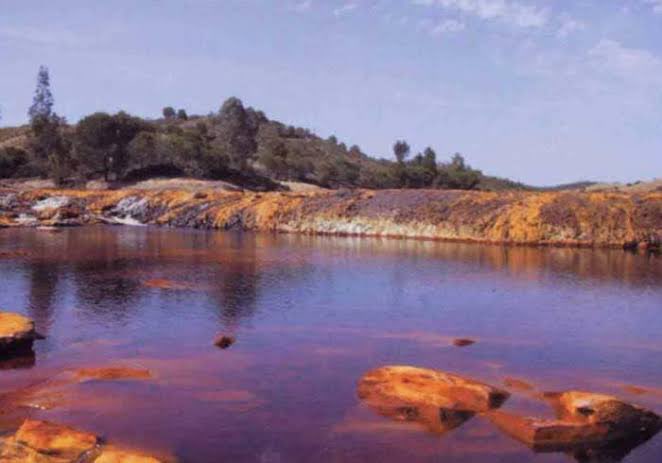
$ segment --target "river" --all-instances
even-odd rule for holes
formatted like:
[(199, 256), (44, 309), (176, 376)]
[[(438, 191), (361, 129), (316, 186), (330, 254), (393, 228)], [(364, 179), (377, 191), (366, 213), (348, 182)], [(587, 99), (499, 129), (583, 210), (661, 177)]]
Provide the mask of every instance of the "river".
[[(36, 342), (34, 359), (0, 363), (0, 392), (12, 391), (77, 367), (120, 365), (149, 369), (154, 378), (144, 381), (87, 382), (46, 410), (26, 410), (24, 414), (73, 425), (98, 433), (112, 441), (196, 463), (237, 462), (387, 462), (396, 461), (493, 462), (564, 462), (582, 458), (564, 453), (535, 453), (478, 415), (450, 432), (434, 433), (419, 424), (392, 421), (362, 404), (356, 393), (357, 380), (368, 370), (384, 365), (405, 364), (450, 371), (509, 389), (513, 394), (503, 408), (520, 413), (544, 415), (549, 413), (534, 392), (574, 389), (610, 393), (662, 413), (662, 258), (613, 250), (490, 246), (426, 241), (213, 232), (146, 227), (89, 226), (54, 233), (32, 229), (0, 229), (0, 308), (32, 316), (45, 339)], [(661, 433), (627, 453), (624, 462), (659, 463), (662, 441)], [(237, 339), (228, 349), (218, 349), (212, 341), (221, 332)], [(16, 416), (0, 420), (1, 431), (15, 430)], [(469, 338), (476, 343), (461, 348), (454, 345), (455, 338)]]

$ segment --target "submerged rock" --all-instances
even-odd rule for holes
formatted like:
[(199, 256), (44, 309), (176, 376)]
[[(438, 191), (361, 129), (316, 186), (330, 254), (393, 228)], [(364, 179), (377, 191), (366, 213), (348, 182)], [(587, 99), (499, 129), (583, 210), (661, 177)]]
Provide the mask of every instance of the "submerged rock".
[(120, 449), (108, 448), (103, 450), (101, 454), (94, 461), (94, 463), (162, 463), (155, 458), (125, 451)]
[(75, 371), (75, 378), (81, 381), (92, 380), (112, 381), (123, 380), (141, 380), (150, 379), (153, 377), (150, 371), (145, 369), (132, 368), (128, 367), (116, 366), (118, 367), (86, 368), (79, 369)]
[(405, 403), (432, 406), (450, 410), (482, 412), (497, 408), (511, 395), (504, 390), (460, 376), (441, 371), (407, 366), (386, 366), (368, 372), (359, 380), (358, 391), (359, 397), (368, 403), (383, 405)]
[(213, 344), (222, 349), (226, 349), (228, 348), (236, 342), (236, 338), (234, 336), (221, 334), (216, 337)]
[(10, 463), (28, 462), (35, 463), (162, 463), (155, 458), (110, 446), (103, 446), (100, 438), (94, 434), (56, 423), (45, 421), (26, 419), (14, 435), (0, 440), (0, 461)]
[(358, 396), (378, 414), (396, 421), (418, 423), (431, 432), (441, 434), (458, 427), (478, 413), (498, 407), (508, 398), (508, 393), (488, 385), (442, 371), (404, 366), (387, 366), (369, 372), (360, 379), (358, 387)]
[(30, 351), (34, 340), (37, 336), (35, 329), (34, 323), (31, 319), (19, 314), (7, 312), (0, 312), (0, 355), (4, 355), (23, 352)]
[(662, 428), (662, 419), (654, 413), (632, 404), (627, 403), (608, 395), (576, 391), (544, 394), (556, 412), (557, 419), (548, 419), (520, 416), (500, 411), (491, 412), (488, 416), (503, 431), (538, 451), (551, 451), (602, 448), (619, 443), (617, 447), (630, 449), (653, 436)]
[(476, 343), (476, 341), (468, 338), (457, 338), (452, 341), (454, 346), (459, 347), (464, 347), (472, 345)]
[(27, 419), (13, 436), (2, 440), (0, 444), (0, 461), (15, 462), (54, 463), (62, 463), (77, 462), (96, 449), (99, 443), (98, 437), (90, 433), (83, 432), (70, 427), (45, 421)]
[(591, 425), (609, 425), (609, 439), (627, 438), (633, 434), (650, 431), (659, 431), (662, 426), (662, 418), (653, 412), (620, 400), (613, 396), (579, 391), (569, 391), (561, 393), (549, 393), (545, 396), (550, 400), (557, 413), (558, 418), (570, 422)]
[(165, 279), (151, 279), (143, 282), (143, 285), (149, 288), (167, 290), (186, 290), (191, 289), (191, 286), (188, 284)]

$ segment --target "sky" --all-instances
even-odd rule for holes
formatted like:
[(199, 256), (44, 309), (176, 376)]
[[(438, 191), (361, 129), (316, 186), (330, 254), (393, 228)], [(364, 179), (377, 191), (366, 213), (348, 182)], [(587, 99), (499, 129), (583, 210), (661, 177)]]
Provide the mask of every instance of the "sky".
[(186, 109), (190, 115), (216, 112), (226, 98), (234, 95), (278, 121), (309, 128), (321, 136), (337, 135), (338, 139), (376, 157), (390, 157), (395, 139), (407, 139), (415, 153), (431, 145), (442, 161), (457, 152), (486, 173), (542, 186), (586, 179), (628, 182), (662, 177), (662, 0), (117, 0), (102, 2), (83, 0), (0, 0), (0, 126), (26, 123), (39, 65), (49, 66), (56, 111), (72, 122), (93, 111), (126, 111), (143, 117), (158, 117), (165, 105)]

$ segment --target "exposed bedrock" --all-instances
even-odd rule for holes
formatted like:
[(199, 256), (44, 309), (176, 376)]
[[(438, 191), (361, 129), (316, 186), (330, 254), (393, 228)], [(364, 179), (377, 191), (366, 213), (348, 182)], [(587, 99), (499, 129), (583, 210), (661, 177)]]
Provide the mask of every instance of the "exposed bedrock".
[(368, 372), (359, 380), (357, 394), (362, 401), (380, 415), (399, 421), (415, 422), (421, 424), (429, 431), (440, 434), (458, 427), (478, 413), (498, 408), (510, 396), (506, 391), (457, 375), (441, 371), (407, 366), (386, 366)]
[(19, 314), (8, 312), (0, 312), (0, 358), (3, 359), (29, 354), (32, 350), (33, 341), (39, 337), (35, 330), (34, 322), (29, 318)]
[(72, 225), (105, 222), (127, 224), (152, 224), (185, 227), (348, 235), (379, 236), (521, 244), (543, 244), (577, 246), (623, 247), (633, 249), (658, 249), (662, 238), (662, 192), (640, 193), (528, 192), (485, 192), (442, 190), (356, 190), (301, 193), (258, 193), (215, 191), (197, 192), (168, 190), (154, 191), (33, 190), (29, 191), (0, 190), (0, 226)]
[(604, 461), (599, 458), (614, 458), (617, 462), (633, 449), (659, 432), (662, 427), (662, 419), (653, 412), (632, 404), (624, 402), (615, 397), (596, 393), (577, 391), (567, 391), (560, 393), (546, 393), (545, 398), (555, 411), (556, 419), (546, 419), (516, 415), (499, 410), (488, 413), (489, 419), (503, 431), (537, 451), (565, 451), (573, 455), (580, 461)]
[(28, 462), (37, 463), (160, 463), (157, 459), (127, 450), (103, 445), (103, 441), (95, 434), (59, 424), (46, 421), (26, 419), (14, 435), (8, 437), (0, 438), (0, 461), (10, 463)]

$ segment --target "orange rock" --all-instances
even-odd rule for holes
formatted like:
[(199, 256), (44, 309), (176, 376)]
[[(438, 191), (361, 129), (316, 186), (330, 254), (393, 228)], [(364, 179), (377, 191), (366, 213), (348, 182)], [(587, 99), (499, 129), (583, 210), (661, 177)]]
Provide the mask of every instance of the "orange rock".
[(165, 279), (149, 279), (151, 280), (144, 281), (143, 285), (150, 288), (169, 290), (185, 290), (190, 289), (190, 285)]
[(84, 368), (76, 370), (75, 375), (78, 380), (138, 380), (151, 379), (152, 375), (149, 370), (118, 366), (117, 366), (115, 367), (89, 368)]
[(469, 346), (475, 343), (476, 341), (466, 338), (457, 338), (453, 340), (453, 345), (457, 347), (464, 347)]
[(214, 344), (218, 347), (222, 349), (226, 349), (228, 348), (236, 342), (236, 338), (234, 336), (221, 334), (216, 337), (214, 341)]
[(561, 450), (579, 445), (599, 444), (605, 440), (609, 434), (609, 427), (606, 423), (596, 425), (573, 423), (560, 420), (549, 420), (532, 417), (525, 417), (500, 411), (494, 411), (487, 414), (488, 418), (502, 430), (516, 439), (537, 450), (544, 451)]
[(381, 406), (397, 405), (401, 403), (431, 406), (445, 409), (478, 412), (486, 411), (498, 407), (509, 397), (509, 393), (486, 384), (441, 371), (407, 366), (386, 366), (368, 372), (359, 380), (358, 391), (359, 397), (370, 404)]
[(662, 419), (654, 413), (632, 404), (627, 403), (608, 395), (576, 391), (568, 391), (561, 393), (548, 393), (544, 395), (556, 411), (557, 419), (551, 420), (520, 416), (498, 411), (490, 412), (488, 416), (492, 422), (508, 434), (538, 450), (552, 450), (575, 449), (583, 447), (602, 447), (617, 442), (622, 442), (621, 447), (626, 448), (626, 444), (635, 446), (656, 434), (662, 427)]
[(5, 353), (20, 350), (30, 350), (36, 335), (34, 323), (31, 319), (19, 314), (7, 312), (0, 312), (0, 353)]
[(506, 387), (512, 389), (525, 392), (531, 391), (535, 389), (532, 385), (527, 382), (520, 379), (515, 378), (511, 377), (506, 377), (503, 382)]
[[(70, 462), (77, 461), (85, 454), (95, 449), (99, 441), (98, 437), (90, 433), (83, 432), (70, 427), (44, 421), (26, 419), (12, 439), (22, 451), (33, 455), (32, 459), (15, 461), (52, 461), (56, 462), (63, 461)], [(38, 456), (51, 457), (53, 459), (39, 459)]]
[(630, 434), (648, 430), (659, 429), (662, 425), (662, 418), (650, 411), (629, 403), (624, 402), (612, 396), (580, 391), (567, 391), (562, 393), (549, 393), (545, 395), (555, 409), (559, 418), (565, 421), (584, 424), (597, 424), (608, 423), (613, 438), (625, 437)]
[(641, 386), (629, 385), (623, 385), (623, 390), (629, 393), (636, 395), (642, 395), (646, 394), (650, 392), (647, 388), (639, 387)]
[(161, 461), (155, 458), (119, 449), (111, 448), (105, 448), (102, 452), (94, 461), (94, 463), (161, 463)]

